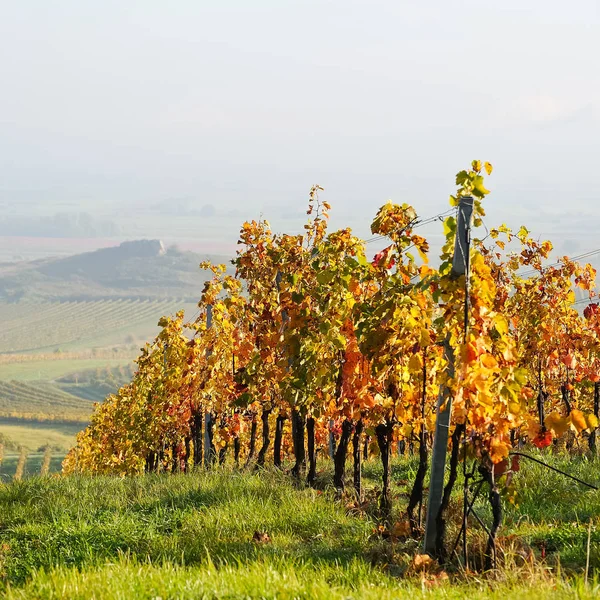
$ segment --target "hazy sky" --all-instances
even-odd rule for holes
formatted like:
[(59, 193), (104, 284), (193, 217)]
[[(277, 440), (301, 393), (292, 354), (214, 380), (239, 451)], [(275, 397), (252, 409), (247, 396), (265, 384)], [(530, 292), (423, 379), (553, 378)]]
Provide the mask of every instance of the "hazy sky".
[(63, 199), (126, 203), (187, 196), (223, 208), (266, 212), (282, 206), (302, 207), (310, 184), (321, 183), (339, 219), (367, 220), (386, 199), (413, 203), (422, 215), (445, 211), (455, 172), (477, 157), (492, 162), (497, 169), (490, 181), (489, 222), (528, 223), (535, 232), (560, 236), (567, 248), (580, 233), (588, 236), (579, 249), (600, 247), (600, 168), (600, 2), (596, 0), (482, 1), (224, 0), (116, 0), (3, 0), (0, 4), (0, 198), (6, 199), (35, 198), (50, 203)]

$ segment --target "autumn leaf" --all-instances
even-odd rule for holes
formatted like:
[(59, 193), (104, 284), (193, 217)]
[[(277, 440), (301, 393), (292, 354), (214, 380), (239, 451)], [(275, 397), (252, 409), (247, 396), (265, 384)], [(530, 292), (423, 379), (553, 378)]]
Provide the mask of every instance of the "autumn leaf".
[(421, 372), (423, 368), (423, 360), (421, 354), (415, 354), (410, 358), (408, 366), (410, 372)]
[(496, 359), (493, 355), (489, 354), (485, 354), (481, 355), (480, 359), (481, 361), (482, 366), (483, 366), (488, 369), (494, 369), (498, 367), (498, 363)]
[(425, 571), (435, 566), (435, 561), (432, 557), (427, 554), (418, 554), (414, 556), (411, 564), (412, 570), (417, 571)]
[(598, 428), (599, 422), (598, 418), (592, 413), (591, 413), (586, 416), (587, 428), (591, 430)]
[(271, 538), (268, 533), (264, 532), (256, 531), (253, 536), (252, 541), (259, 544), (264, 544), (269, 543), (271, 542)]
[(571, 422), (579, 434), (588, 427), (585, 417), (581, 411), (577, 409), (573, 409), (570, 414), (570, 418)]
[(549, 414), (544, 420), (544, 424), (547, 429), (551, 429), (556, 437), (560, 437), (570, 428), (571, 422), (568, 417), (563, 417), (556, 411)]
[(562, 362), (567, 368), (571, 369), (575, 369), (577, 365), (577, 361), (575, 356), (573, 353), (569, 353), (562, 358)]
[(493, 438), (490, 443), (490, 457), (493, 463), (499, 463), (505, 459), (509, 456), (510, 448), (510, 444), (497, 438)]
[(549, 430), (544, 432), (540, 431), (536, 437), (532, 440), (532, 444), (538, 448), (542, 449), (548, 446), (552, 443), (552, 434)]
[(409, 521), (405, 520), (406, 521), (400, 521), (395, 523), (390, 532), (392, 536), (396, 538), (409, 537), (411, 533), (411, 529)]

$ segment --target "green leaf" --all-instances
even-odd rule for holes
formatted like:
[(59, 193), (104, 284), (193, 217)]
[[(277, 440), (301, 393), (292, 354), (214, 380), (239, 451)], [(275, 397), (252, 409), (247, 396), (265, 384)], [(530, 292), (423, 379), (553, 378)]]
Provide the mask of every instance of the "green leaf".
[(488, 194), (489, 194), (489, 190), (485, 188), (484, 183), (484, 176), (478, 175), (473, 178), (473, 194), (476, 196), (481, 198)]
[(320, 284), (325, 285), (329, 284), (334, 279), (335, 275), (334, 271), (324, 270), (326, 271), (322, 271), (317, 274), (317, 280)]
[(467, 181), (469, 176), (467, 171), (464, 170), (457, 173), (456, 178), (456, 185), (462, 186)]
[(456, 231), (456, 219), (452, 216), (450, 216), (444, 220), (443, 225), (444, 235), (447, 237), (450, 233), (454, 234)]

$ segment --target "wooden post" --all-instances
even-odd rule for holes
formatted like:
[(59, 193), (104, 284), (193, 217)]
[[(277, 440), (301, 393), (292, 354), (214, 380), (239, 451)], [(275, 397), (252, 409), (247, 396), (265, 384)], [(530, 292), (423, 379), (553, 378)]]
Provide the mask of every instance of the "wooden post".
[[(452, 399), (450, 395), (450, 390), (445, 386), (441, 386), (437, 404), (437, 414), (431, 463), (431, 475), (428, 499), (424, 547), (424, 551), (430, 554), (434, 553), (436, 544), (437, 530), (436, 520), (442, 503), (448, 441), (452, 407)], [(473, 211), (473, 197), (462, 197), (458, 207), (457, 226), (452, 267), (451, 278), (457, 278), (463, 275), (468, 278), (469, 272), (470, 233)], [(447, 372), (449, 378), (453, 378), (455, 373), (454, 352), (447, 337), (444, 344), (444, 354), (448, 363)]]

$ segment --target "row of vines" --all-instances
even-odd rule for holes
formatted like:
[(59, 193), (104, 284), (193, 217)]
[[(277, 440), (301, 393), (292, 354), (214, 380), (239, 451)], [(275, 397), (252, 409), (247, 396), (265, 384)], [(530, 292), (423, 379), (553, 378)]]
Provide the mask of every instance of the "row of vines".
[[(233, 276), (221, 265), (202, 264), (214, 274), (203, 290), (197, 319), (186, 324), (183, 313), (160, 320), (161, 333), (142, 350), (133, 380), (97, 407), (90, 424), (64, 462), (64, 471), (130, 474), (167, 470), (177, 471), (232, 459), (239, 465), (292, 464), (291, 473), (314, 484), (318, 457), (333, 456), (335, 487), (342, 491), (347, 484), (346, 459), (352, 449), (354, 490), (361, 497), (361, 461), (370, 454), (379, 454), (383, 469), (381, 508), (391, 510), (390, 458), (394, 448), (409, 448), (420, 457), (408, 505), (407, 521), (411, 534), (419, 536), (425, 483), (436, 418), (441, 388), (452, 397), (450, 478), (443, 495), (449, 497), (460, 461), (474, 463), (494, 494), (518, 466), (509, 454), (529, 442), (540, 448), (554, 444), (595, 448), (599, 406), (600, 346), (600, 311), (593, 301), (595, 270), (564, 257), (547, 267), (553, 244), (534, 240), (524, 227), (515, 233), (503, 226), (491, 230), (484, 226), (485, 174), (491, 174), (491, 165), (477, 161), (456, 176), (457, 191), (449, 199), (453, 208), (465, 197), (474, 198), (474, 223), (468, 280), (453, 273), (452, 262), (457, 223), (454, 213), (442, 220), (445, 242), (437, 269), (429, 265), (427, 240), (416, 232), (422, 222), (411, 205), (384, 204), (371, 225), (372, 234), (390, 243), (369, 261), (366, 243), (347, 229), (328, 232), (329, 204), (319, 199), (319, 186), (310, 191), (306, 229), (302, 235), (275, 234), (266, 220), (243, 223)], [(575, 307), (575, 285), (585, 291), (591, 301), (582, 315)], [(444, 501), (440, 510), (439, 554), (444, 554)], [(452, 369), (444, 345), (453, 349)]]

